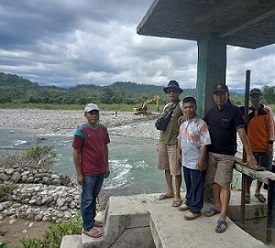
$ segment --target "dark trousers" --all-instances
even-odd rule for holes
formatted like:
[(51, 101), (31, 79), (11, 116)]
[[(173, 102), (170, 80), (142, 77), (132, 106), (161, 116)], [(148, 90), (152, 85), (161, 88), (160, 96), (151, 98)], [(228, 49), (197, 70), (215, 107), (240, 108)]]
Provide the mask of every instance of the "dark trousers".
[(196, 213), (200, 212), (203, 206), (204, 200), (204, 188), (206, 171), (204, 169), (204, 171), (189, 169), (185, 167), (183, 167), (184, 178), (186, 187), (186, 200), (185, 204), (189, 206), (191, 212)]

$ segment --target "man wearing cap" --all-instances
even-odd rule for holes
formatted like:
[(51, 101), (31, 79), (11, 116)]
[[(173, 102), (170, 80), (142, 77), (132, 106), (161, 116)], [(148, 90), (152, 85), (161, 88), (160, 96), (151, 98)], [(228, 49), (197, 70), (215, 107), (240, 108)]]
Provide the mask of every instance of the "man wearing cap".
[(213, 98), (216, 105), (208, 111), (204, 119), (208, 125), (212, 144), (208, 148), (208, 168), (207, 166), (208, 181), (212, 187), (214, 202), (214, 206), (209, 209), (205, 214), (205, 216), (210, 217), (216, 214), (219, 214), (219, 218), (215, 230), (218, 233), (223, 233), (227, 227), (226, 217), (230, 199), (230, 184), (232, 179), (234, 162), (234, 156), (237, 151), (237, 137), (236, 132), (237, 132), (243, 144), (246, 153), (248, 165), (255, 169), (258, 165), (252, 153), (244, 127), (245, 125), (240, 109), (236, 106), (233, 105), (228, 102), (229, 94), (228, 87), (224, 84), (218, 83), (213, 90)]
[[(179, 96), (183, 91), (179, 86), (178, 82), (172, 79), (168, 84), (168, 86), (163, 88), (163, 90), (168, 96), (170, 102), (164, 107), (164, 111), (169, 108), (174, 104), (176, 105), (173, 111), (172, 115), (170, 119), (167, 127), (165, 131), (160, 131), (159, 143), (158, 148), (158, 159), (157, 166), (159, 170), (164, 170), (165, 177), (167, 186), (167, 191), (159, 196), (158, 200), (163, 200), (169, 198), (173, 198), (172, 206), (177, 207), (181, 205), (182, 201), (180, 193), (181, 185), (182, 181), (181, 164), (177, 160), (177, 139), (179, 132), (179, 126), (178, 119), (182, 114), (182, 112), (179, 103)], [(174, 194), (173, 179), (173, 175), (175, 178), (175, 192)]]
[[(263, 98), (262, 93), (260, 89), (255, 88), (250, 91), (249, 97), (251, 105), (248, 111), (248, 122), (247, 133), (253, 154), (259, 164), (269, 170), (272, 162), (273, 149), (274, 133), (274, 122), (272, 110), (267, 106), (266, 106), (261, 103)], [(255, 196), (260, 202), (265, 203), (266, 199), (260, 191), (263, 184), (261, 181), (257, 180), (255, 192)], [(252, 181), (252, 178), (247, 176), (247, 183), (246, 188), (245, 203), (250, 203), (250, 189)], [(240, 110), (244, 111), (243, 106)]]
[(80, 211), (81, 209), (83, 233), (93, 238), (98, 238), (102, 236), (102, 234), (97, 228), (104, 226), (101, 221), (95, 220), (96, 212), (96, 199), (101, 189), (104, 178), (109, 175), (108, 156), (108, 147), (107, 145), (110, 141), (107, 129), (105, 126), (99, 123), (99, 109), (96, 104), (90, 103), (85, 106), (84, 111), (84, 115), (88, 121), (79, 127), (75, 131), (72, 144), (73, 150), (73, 159), (78, 182), (82, 187)]

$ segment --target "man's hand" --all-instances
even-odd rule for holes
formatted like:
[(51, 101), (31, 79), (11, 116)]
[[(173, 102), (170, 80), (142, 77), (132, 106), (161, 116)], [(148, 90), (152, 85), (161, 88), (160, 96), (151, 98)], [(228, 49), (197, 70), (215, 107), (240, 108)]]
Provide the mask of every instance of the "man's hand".
[(186, 116), (182, 115), (184, 116), (180, 116), (178, 120), (179, 125), (180, 124), (186, 120)]
[(83, 181), (83, 175), (81, 174), (77, 174), (77, 181), (79, 185), (82, 185)]
[(182, 161), (182, 158), (181, 153), (178, 153), (177, 156), (176, 160), (177, 158), (177, 164), (180, 165), (181, 165)]
[(105, 172), (104, 174), (104, 178), (108, 178), (110, 174), (110, 172), (109, 167), (108, 167)]
[(197, 169), (201, 170), (199, 171), (204, 171), (206, 168), (206, 161), (203, 159), (199, 159), (197, 163)]
[(247, 163), (252, 169), (256, 169), (260, 167), (260, 166), (253, 155), (251, 154), (252, 155), (247, 155)]

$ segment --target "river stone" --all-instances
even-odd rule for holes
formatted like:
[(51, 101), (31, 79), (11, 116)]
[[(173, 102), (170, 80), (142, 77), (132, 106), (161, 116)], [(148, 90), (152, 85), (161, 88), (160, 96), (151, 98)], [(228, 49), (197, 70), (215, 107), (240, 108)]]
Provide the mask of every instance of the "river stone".
[(11, 175), (14, 173), (14, 169), (10, 168), (6, 170), (6, 174)]
[(61, 198), (59, 198), (56, 203), (58, 207), (62, 207), (65, 203), (65, 200)]
[(12, 182), (14, 183), (18, 183), (21, 179), (21, 174), (19, 172), (15, 171), (12, 176), (11, 179)]
[(6, 174), (2, 173), (0, 175), (0, 180), (3, 181), (8, 181), (9, 179), (9, 178)]
[(28, 183), (33, 183), (34, 179), (33, 175), (32, 177), (31, 175), (30, 178), (29, 176), (25, 182)]
[(27, 170), (27, 171), (22, 172), (22, 174), (20, 175), (24, 176), (28, 176), (31, 172)]

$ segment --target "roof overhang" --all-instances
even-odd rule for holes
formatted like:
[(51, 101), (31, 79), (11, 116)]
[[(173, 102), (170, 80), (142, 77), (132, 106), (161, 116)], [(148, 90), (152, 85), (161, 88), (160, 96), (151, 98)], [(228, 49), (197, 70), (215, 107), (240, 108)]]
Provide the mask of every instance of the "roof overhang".
[(210, 35), (222, 40), (229, 45), (255, 49), (261, 47), (273, 44), (275, 43), (275, 0), (184, 0), (155, 0), (149, 9), (137, 28), (137, 33), (143, 35), (172, 38), (191, 40), (198, 40), (206, 35)]

